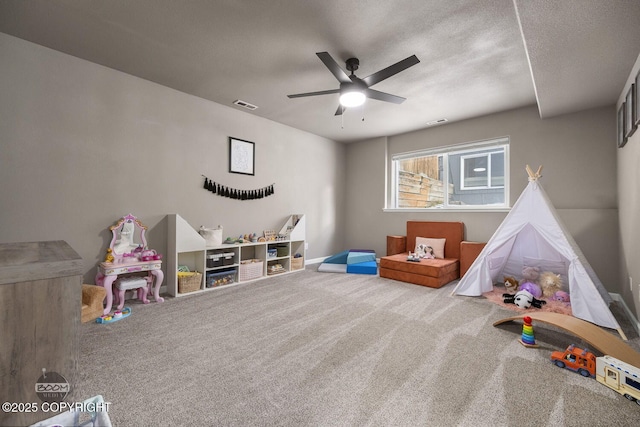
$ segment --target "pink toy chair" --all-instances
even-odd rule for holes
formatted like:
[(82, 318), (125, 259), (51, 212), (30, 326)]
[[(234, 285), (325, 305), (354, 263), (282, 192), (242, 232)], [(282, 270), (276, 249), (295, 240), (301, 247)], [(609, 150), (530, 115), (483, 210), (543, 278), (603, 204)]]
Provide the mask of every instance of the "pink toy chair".
[(137, 298), (147, 305), (150, 301), (146, 298), (149, 290), (152, 285), (153, 277), (149, 276), (143, 277), (136, 276), (134, 277), (125, 277), (117, 279), (114, 283), (115, 288), (114, 293), (115, 302), (118, 304), (117, 309), (121, 310), (124, 305), (126, 292), (130, 290), (137, 290)]

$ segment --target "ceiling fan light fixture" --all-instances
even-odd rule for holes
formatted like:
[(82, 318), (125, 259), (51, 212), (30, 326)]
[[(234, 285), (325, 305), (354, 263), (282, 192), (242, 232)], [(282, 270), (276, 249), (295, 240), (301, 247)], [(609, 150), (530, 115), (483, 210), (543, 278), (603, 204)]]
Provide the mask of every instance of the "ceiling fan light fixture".
[(357, 90), (345, 92), (340, 95), (339, 101), (343, 107), (355, 107), (363, 105), (366, 99), (365, 93)]

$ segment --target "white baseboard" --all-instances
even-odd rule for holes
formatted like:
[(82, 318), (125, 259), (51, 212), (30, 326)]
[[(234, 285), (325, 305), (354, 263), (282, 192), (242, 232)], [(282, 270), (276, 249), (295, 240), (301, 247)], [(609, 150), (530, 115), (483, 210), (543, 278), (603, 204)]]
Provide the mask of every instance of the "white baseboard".
[(620, 295), (616, 293), (609, 293), (612, 299), (617, 303), (621, 305), (627, 317), (637, 333), (640, 334), (640, 324), (633, 313), (626, 304)]

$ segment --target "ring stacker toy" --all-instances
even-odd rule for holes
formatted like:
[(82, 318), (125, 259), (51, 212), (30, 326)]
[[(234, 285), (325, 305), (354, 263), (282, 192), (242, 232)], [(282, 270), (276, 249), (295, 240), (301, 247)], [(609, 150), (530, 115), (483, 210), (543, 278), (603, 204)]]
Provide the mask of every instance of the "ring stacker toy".
[(112, 323), (130, 316), (131, 312), (131, 308), (125, 307), (121, 310), (117, 310), (112, 314), (106, 314), (101, 316), (96, 319), (96, 323), (105, 324)]
[(522, 335), (519, 341), (523, 346), (533, 348), (539, 347), (538, 346), (535, 341), (534, 333), (532, 323), (532, 319), (530, 316), (526, 316), (523, 318), (523, 322)]

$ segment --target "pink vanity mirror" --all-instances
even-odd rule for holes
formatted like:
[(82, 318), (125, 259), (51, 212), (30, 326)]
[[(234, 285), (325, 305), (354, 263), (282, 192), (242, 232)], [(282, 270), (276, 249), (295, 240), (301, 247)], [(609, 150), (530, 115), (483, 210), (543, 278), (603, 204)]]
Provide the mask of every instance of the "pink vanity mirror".
[(147, 244), (145, 234), (147, 227), (140, 222), (135, 216), (129, 214), (122, 218), (114, 225), (110, 227), (113, 236), (109, 247), (116, 263), (130, 261), (138, 260), (141, 252), (146, 248)]

